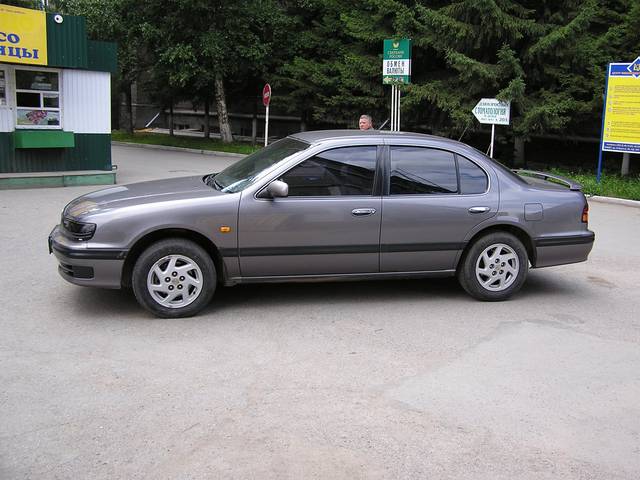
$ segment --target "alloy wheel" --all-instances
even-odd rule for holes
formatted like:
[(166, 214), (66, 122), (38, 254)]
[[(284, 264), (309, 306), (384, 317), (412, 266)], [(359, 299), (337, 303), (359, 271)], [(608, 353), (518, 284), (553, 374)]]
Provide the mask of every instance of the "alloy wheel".
[(493, 244), (484, 249), (477, 259), (475, 269), (476, 277), (481, 286), (487, 290), (496, 292), (506, 290), (516, 280), (520, 268), (518, 256), (511, 246), (501, 243)]
[(147, 289), (153, 300), (162, 306), (175, 309), (184, 307), (195, 301), (202, 291), (203, 275), (199, 266), (189, 257), (182, 255), (168, 255), (157, 260), (149, 270), (147, 278)]

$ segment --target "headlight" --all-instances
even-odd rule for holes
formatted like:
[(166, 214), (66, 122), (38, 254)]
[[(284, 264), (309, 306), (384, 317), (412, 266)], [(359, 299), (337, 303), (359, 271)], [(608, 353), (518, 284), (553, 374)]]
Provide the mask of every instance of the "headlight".
[(92, 238), (96, 228), (96, 224), (79, 222), (71, 219), (63, 217), (62, 220), (62, 224), (65, 230), (73, 237), (77, 239), (87, 240)]

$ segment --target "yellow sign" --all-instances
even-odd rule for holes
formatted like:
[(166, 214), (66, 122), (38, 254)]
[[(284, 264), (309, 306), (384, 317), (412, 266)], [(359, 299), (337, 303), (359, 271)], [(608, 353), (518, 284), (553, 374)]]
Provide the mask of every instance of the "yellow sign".
[(632, 64), (610, 64), (608, 73), (605, 112), (603, 125), (602, 150), (609, 151), (640, 153), (640, 56)]
[(47, 49), (46, 16), (45, 12), (5, 5), (0, 5), (0, 62), (7, 62), (23, 64), (47, 65)]

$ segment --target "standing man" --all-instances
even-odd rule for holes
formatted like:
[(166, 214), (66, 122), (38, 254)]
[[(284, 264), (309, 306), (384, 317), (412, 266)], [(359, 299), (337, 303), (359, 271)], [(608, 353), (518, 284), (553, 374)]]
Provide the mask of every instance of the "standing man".
[(373, 129), (372, 119), (373, 118), (369, 115), (364, 114), (360, 116), (359, 123), (359, 129), (363, 131)]

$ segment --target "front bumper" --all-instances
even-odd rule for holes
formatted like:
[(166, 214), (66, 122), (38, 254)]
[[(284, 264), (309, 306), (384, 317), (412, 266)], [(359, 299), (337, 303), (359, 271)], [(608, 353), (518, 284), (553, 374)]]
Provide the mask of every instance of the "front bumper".
[(124, 263), (128, 252), (124, 250), (106, 249), (93, 249), (89, 247), (86, 241), (74, 240), (64, 235), (59, 226), (56, 226), (49, 235), (48, 240), (49, 254), (53, 253), (59, 262), (58, 271), (61, 276), (69, 282), (77, 285), (116, 289), (121, 288), (121, 280)]
[(536, 255), (535, 268), (575, 263), (586, 261), (593, 247), (595, 235), (591, 230), (578, 235), (564, 236), (553, 236), (539, 237), (535, 239)]

